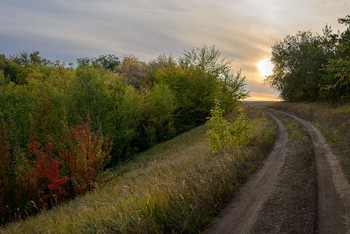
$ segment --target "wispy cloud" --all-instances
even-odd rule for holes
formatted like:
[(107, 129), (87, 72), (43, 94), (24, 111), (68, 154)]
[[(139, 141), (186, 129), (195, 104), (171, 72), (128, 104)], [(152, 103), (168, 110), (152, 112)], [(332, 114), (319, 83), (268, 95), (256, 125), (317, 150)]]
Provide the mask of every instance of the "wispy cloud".
[(214, 45), (221, 50), (222, 55), (234, 59), (233, 65), (234, 71), (242, 68), (247, 77), (248, 88), (254, 93), (263, 92), (276, 95), (272, 90), (264, 86), (256, 64), (263, 59), (270, 57), (270, 48), (277, 41), (289, 34), (294, 34), (299, 30), (310, 30), (320, 32), (323, 26), (327, 23), (338, 27), (336, 20), (340, 17), (345, 16), (350, 8), (350, 2), (346, 0), (241, 0), (194, 0), (190, 1), (156, 0), (102, 0), (98, 1), (86, 0), (0, 0), (0, 53), (12, 54), (24, 50), (40, 50), (42, 54), (47, 57), (71, 61), (78, 57), (91, 56), (108, 53), (114, 53), (118, 55), (132, 54), (145, 60), (150, 60), (162, 53), (180, 56), (183, 51), (195, 46)]

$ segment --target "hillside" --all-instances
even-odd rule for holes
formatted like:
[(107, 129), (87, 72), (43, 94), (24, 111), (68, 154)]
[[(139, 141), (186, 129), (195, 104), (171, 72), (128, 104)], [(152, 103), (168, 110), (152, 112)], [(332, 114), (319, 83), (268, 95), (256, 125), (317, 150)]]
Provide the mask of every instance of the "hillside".
[[(48, 211), (43, 211), (38, 215), (9, 225), (0, 231), (8, 233), (31, 232), (147, 232), (197, 232), (207, 226), (215, 215), (230, 199), (249, 175), (257, 169), (269, 151), (274, 141), (274, 125), (271, 119), (267, 117), (263, 108), (249, 107), (247, 113), (254, 128), (252, 135), (254, 143), (239, 149), (234, 149), (226, 153), (216, 153), (208, 146), (205, 134), (207, 130), (205, 126), (198, 127), (171, 140), (155, 146), (149, 150), (136, 156), (129, 164), (119, 167), (111, 172), (109, 181), (97, 189), (66, 204), (54, 208)], [(229, 120), (233, 121), (236, 115), (229, 115)]]

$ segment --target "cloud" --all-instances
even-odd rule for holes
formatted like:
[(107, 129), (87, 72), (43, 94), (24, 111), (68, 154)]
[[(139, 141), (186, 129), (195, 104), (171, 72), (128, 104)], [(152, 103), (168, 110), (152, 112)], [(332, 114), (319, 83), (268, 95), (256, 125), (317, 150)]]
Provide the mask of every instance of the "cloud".
[(39, 50), (43, 56), (71, 60), (81, 57), (110, 53), (114, 53), (120, 56), (126, 54), (132, 54), (144, 60), (150, 60), (163, 53), (179, 57), (183, 51), (193, 47), (216, 45), (223, 56), (234, 59), (232, 65), (234, 70), (242, 69), (247, 78), (247, 87), (254, 93), (264, 92), (275, 95), (276, 93), (264, 85), (256, 65), (260, 61), (271, 56), (271, 46), (277, 41), (282, 39), (289, 34), (294, 34), (299, 30), (310, 30), (314, 32), (321, 32), (322, 27), (327, 23), (331, 24), (336, 30), (342, 27), (337, 24), (337, 18), (345, 16), (350, 8), (350, 2), (346, 0), (199, 0), (186, 1), (160, 0), (102, 0), (98, 1), (88, 0), (1, 0), (0, 15), (0, 53), (12, 54), (21, 50)]

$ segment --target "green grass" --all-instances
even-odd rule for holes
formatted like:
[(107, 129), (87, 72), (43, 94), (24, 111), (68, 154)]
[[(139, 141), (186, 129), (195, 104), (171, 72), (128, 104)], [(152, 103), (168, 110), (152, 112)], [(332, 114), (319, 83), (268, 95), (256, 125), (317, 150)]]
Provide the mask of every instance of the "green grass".
[(208, 146), (205, 135), (206, 127), (201, 126), (157, 146), (137, 156), (128, 163), (117, 167), (109, 173), (109, 179), (98, 189), (65, 204), (18, 222), (10, 224), (0, 232), (17, 233), (27, 232), (44, 233), (61, 232), (88, 233), (97, 232), (148, 233), (171, 232), (198, 232), (206, 227), (211, 223), (212, 219), (237, 190), (249, 175), (258, 167), (273, 145), (274, 139), (275, 125), (271, 120), (266, 118), (262, 108), (248, 108), (248, 114), (251, 118), (254, 126), (253, 143), (242, 149), (224, 153), (214, 153)]

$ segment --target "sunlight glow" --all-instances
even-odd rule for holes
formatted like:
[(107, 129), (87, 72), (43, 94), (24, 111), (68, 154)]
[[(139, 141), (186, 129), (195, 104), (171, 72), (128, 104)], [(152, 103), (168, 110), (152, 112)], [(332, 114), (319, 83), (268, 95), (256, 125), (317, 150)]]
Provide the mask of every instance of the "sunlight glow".
[(270, 76), (273, 72), (273, 68), (274, 66), (269, 59), (265, 59), (261, 61), (260, 61), (257, 65), (260, 71), (260, 73), (263, 77), (268, 76)]

